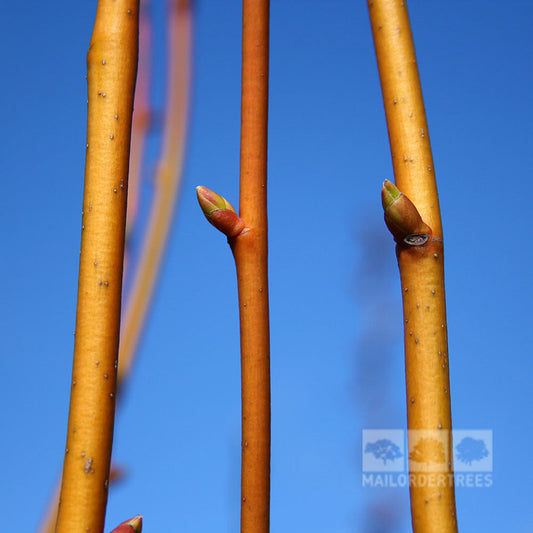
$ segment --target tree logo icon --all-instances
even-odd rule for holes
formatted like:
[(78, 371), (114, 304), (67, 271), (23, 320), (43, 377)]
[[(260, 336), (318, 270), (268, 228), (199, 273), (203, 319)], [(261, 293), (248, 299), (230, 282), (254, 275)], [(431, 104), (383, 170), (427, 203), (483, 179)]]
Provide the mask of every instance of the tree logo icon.
[(363, 430), (362, 452), (363, 472), (404, 472), (404, 466), (405, 434), (403, 430)]
[(456, 447), (457, 454), (456, 457), (458, 461), (471, 466), (473, 462), (482, 460), (483, 458), (488, 457), (489, 453), (484, 441), (481, 439), (475, 439), (471, 437), (464, 437)]
[(459, 472), (492, 472), (493, 453), (492, 430), (453, 430), (454, 471)]
[(384, 465), (386, 465), (388, 461), (394, 461), (399, 458), (403, 456), (400, 450), (399, 446), (392, 441), (388, 439), (380, 439), (374, 442), (368, 442), (365, 448), (364, 453), (371, 453), (377, 460), (382, 460)]
[(445, 430), (409, 430), (409, 452), (408, 456), (409, 462), (409, 467), (411, 471), (430, 472), (442, 472), (447, 471), (451, 455), (451, 444), (449, 431)]
[(443, 443), (436, 439), (428, 437), (422, 438), (418, 441), (409, 454), (409, 460), (415, 462), (427, 464), (444, 463), (446, 459), (446, 456), (444, 450)]

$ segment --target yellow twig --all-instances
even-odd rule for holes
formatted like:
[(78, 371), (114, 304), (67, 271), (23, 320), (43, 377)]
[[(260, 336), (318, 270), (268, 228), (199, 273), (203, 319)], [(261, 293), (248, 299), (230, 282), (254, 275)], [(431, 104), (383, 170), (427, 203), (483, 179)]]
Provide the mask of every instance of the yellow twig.
[[(155, 181), (158, 188), (151, 210), (152, 216), (143, 244), (140, 264), (137, 271), (133, 290), (126, 307), (121, 325), (120, 362), (118, 373), (118, 385), (123, 383), (130, 370), (155, 283), (181, 178), (181, 168), (183, 159), (189, 92), (192, 27), (190, 3), (186, 0), (171, 3), (172, 15), (169, 20), (169, 40), (168, 97), (170, 102), (166, 120), (165, 142), (158, 175)], [(140, 34), (141, 56), (145, 58), (139, 62), (139, 76), (144, 75), (144, 79), (138, 80), (135, 98), (135, 112), (133, 116), (128, 195), (127, 232), (136, 214), (139, 179), (144, 142), (149, 125), (149, 112), (147, 91), (149, 43), (150, 29), (145, 0), (141, 4)], [(58, 489), (39, 529), (40, 533), (52, 533), (55, 529), (57, 511)], [(174, 168), (170, 173), (162, 171)]]
[(98, 0), (95, 24), (87, 57), (88, 73), (88, 124), (86, 164), (75, 344), (68, 430), (56, 533), (103, 532), (108, 489), (115, 406), (117, 357), (118, 351), (128, 169), (132, 114), (138, 50), (138, 0)]
[[(384, 204), (388, 224), (398, 243), (397, 252), (401, 278), (404, 314), (407, 400), (411, 483), (410, 491), (413, 528), (415, 533), (452, 533), (457, 531), (453, 477), (451, 417), (444, 276), (442, 227), (430, 141), (410, 24), (405, 0), (368, 0), (369, 11), (384, 101), (395, 178), (398, 189), (386, 182), (384, 189)], [(439, 452), (430, 457), (426, 456), (428, 463), (418, 461), (421, 451), (429, 443)], [(420, 472), (419, 468), (425, 464), (438, 471)], [(435, 477), (434, 483), (427, 482), (427, 475)]]
[[(39, 525), (39, 533), (55, 533), (55, 529), (57, 520), (58, 503), (60, 491), (60, 483), (55, 487), (53, 497), (41, 522)], [(109, 480), (110, 486), (112, 486), (124, 477), (123, 469), (115, 467), (111, 464)]]

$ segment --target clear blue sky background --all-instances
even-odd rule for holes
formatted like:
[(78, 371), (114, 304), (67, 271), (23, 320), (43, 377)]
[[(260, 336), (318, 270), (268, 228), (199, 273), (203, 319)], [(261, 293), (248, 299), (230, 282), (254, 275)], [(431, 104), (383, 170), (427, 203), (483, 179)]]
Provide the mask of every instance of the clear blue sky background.
[[(383, 178), (392, 178), (388, 141), (366, 4), (349, 0), (272, 1), (269, 185), (272, 363), (272, 532), (409, 532), (408, 490), (361, 488), (361, 429), (406, 427), (400, 292), (393, 243), (383, 224), (379, 193)], [(531, 497), (532, 254), (531, 247), (531, 179), (533, 172), (531, 2), (480, 0), (441, 2), (412, 0), (409, 4), (432, 141), (445, 230), (451, 382), (454, 424), (457, 429), (490, 429), (494, 437), (494, 472), (492, 488), (459, 488), (456, 494), (461, 531), (533, 532)], [(146, 531), (235, 532), (239, 523), (240, 381), (236, 284), (232, 257), (224, 238), (206, 223), (196, 203), (194, 187), (204, 183), (237, 204), (240, 112), (240, 2), (198, 0), (195, 10), (193, 99), (184, 186), (156, 296), (133, 375), (117, 415), (114, 458), (129, 474), (110, 494), (106, 531), (130, 515), (144, 513)], [(34, 532), (60, 471), (66, 433), (75, 315), (85, 148), (86, 104), (85, 59), (97, 1), (4, 3), (0, 23), (2, 61), (0, 151), (1, 304), (0, 411), (0, 503), (3, 531), (22, 533)], [(390, 510), (392, 526), (368, 527), (370, 505)], [(161, 107), (163, 84), (157, 81), (153, 105)], [(161, 21), (163, 10), (154, 0), (154, 19)], [(163, 56), (158, 51), (156, 61), (160, 75)]]

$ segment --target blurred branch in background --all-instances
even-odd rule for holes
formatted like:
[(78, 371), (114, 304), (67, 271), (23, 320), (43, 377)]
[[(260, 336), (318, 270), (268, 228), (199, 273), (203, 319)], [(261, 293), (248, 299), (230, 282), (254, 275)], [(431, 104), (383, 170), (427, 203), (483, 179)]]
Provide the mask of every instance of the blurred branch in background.
[[(392, 428), (402, 426), (401, 412), (396, 406), (390, 393), (393, 376), (395, 349), (401, 331), (400, 327), (399, 300), (396, 296), (395, 266), (390, 260), (390, 236), (383, 230), (381, 220), (379, 227), (367, 222), (371, 217), (365, 217), (357, 234), (360, 256), (356, 273), (356, 300), (361, 311), (362, 327), (358, 336), (356, 351), (355, 376), (355, 390), (356, 402), (363, 428)], [(363, 507), (358, 530), (364, 533), (391, 533), (401, 530), (408, 515), (402, 511), (399, 494), (377, 489), (368, 489), (373, 491)]]
[(139, 39), (139, 60), (132, 127), (132, 135), (128, 183), (128, 196), (124, 266), (124, 279), (128, 278), (130, 266), (129, 258), (132, 238), (138, 221), (140, 194), (140, 188), (147, 133), (151, 129), (153, 114), (150, 105), (150, 80), (152, 76), (152, 24), (149, 0), (141, 0), (140, 4)]
[(164, 117), (164, 132), (162, 150), (155, 177), (155, 191), (148, 226), (142, 247), (139, 264), (135, 272), (132, 290), (127, 300), (121, 330), (118, 382), (119, 387), (129, 373), (143, 328), (159, 271), (172, 220), (182, 178), (190, 89), (192, 34), (192, 17), (191, 2), (187, 0), (168, 0), (168, 55), (167, 78), (167, 105)]
[(361, 255), (356, 277), (356, 287), (357, 301), (362, 312), (363, 326), (358, 337), (356, 352), (356, 396), (358, 407), (364, 421), (373, 425), (378, 424), (385, 428), (399, 421), (400, 413), (396, 412), (389, 393), (389, 385), (392, 380), (392, 366), (391, 359), (394, 355), (393, 348), (397, 342), (398, 335), (401, 331), (398, 326), (401, 320), (398, 310), (399, 302), (395, 295), (396, 284), (394, 266), (390, 260), (390, 236), (382, 229), (365, 222), (358, 235), (359, 244)]

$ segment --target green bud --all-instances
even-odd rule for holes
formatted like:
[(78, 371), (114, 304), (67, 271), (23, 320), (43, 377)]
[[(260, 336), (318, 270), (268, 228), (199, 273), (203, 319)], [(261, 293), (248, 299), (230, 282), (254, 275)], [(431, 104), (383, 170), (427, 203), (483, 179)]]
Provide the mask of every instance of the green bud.
[(382, 199), (383, 209), (386, 211), (389, 206), (397, 200), (402, 194), (399, 190), (393, 183), (386, 179), (383, 184), (382, 193)]
[(203, 186), (199, 186), (196, 188), (199, 204), (207, 218), (209, 217), (213, 211), (220, 209), (228, 209), (235, 213), (236, 212), (232, 205), (224, 198), (213, 191)]
[(416, 208), (409, 198), (402, 193), (392, 182), (385, 180), (382, 189), (382, 202), (387, 226), (398, 243), (402, 242), (410, 246), (421, 246), (429, 240), (432, 232), (429, 226), (425, 224)]
[(246, 225), (242, 219), (237, 214), (234, 208), (226, 199), (207, 188), (199, 185), (196, 189), (199, 203), (202, 210), (209, 222), (223, 233), (229, 237), (234, 237), (243, 231)]

